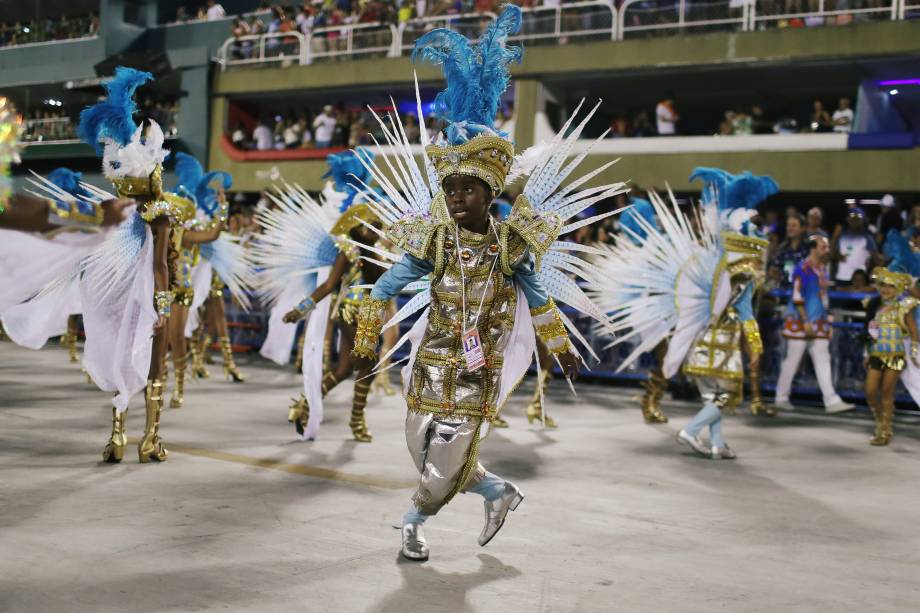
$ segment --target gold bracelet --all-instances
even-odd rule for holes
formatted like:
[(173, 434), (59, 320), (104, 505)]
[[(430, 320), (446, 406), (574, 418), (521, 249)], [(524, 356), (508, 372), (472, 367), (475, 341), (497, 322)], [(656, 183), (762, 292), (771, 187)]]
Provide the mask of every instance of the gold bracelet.
[(159, 316), (169, 317), (171, 313), (171, 306), (175, 298), (173, 291), (157, 291), (154, 295), (154, 304)]
[(376, 359), (377, 355), (376, 349), (383, 326), (383, 319), (388, 300), (372, 298), (369, 293), (362, 300), (358, 311), (356, 323), (357, 328), (352, 352), (353, 356)]
[(552, 354), (559, 355), (570, 351), (572, 347), (563, 321), (552, 298), (544, 305), (530, 310), (536, 335), (546, 346)]

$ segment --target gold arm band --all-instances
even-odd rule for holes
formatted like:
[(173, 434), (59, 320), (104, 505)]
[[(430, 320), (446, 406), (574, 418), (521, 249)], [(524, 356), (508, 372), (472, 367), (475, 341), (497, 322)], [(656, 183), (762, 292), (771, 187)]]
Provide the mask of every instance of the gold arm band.
[(388, 304), (387, 300), (373, 298), (369, 294), (363, 298), (358, 311), (355, 340), (352, 352), (353, 356), (376, 359), (377, 355), (376, 349), (379, 337), (383, 328), (385, 310)]
[(531, 314), (536, 335), (546, 346), (552, 354), (557, 355), (571, 351), (572, 347), (564, 324), (557, 308), (551, 297), (545, 305), (531, 309)]
[(742, 328), (749, 350), (752, 355), (759, 355), (763, 353), (763, 344), (759, 329), (758, 322), (754, 319), (742, 321)]

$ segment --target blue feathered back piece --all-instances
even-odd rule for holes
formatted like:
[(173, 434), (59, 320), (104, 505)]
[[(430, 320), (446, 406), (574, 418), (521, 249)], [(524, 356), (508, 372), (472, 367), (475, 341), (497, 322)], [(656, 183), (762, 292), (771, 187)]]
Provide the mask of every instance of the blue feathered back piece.
[(482, 133), (494, 134), (493, 125), (502, 93), (506, 90), (510, 82), (508, 66), (513, 63), (521, 63), (524, 50), (518, 46), (506, 46), (508, 36), (518, 32), (521, 25), (521, 8), (508, 4), (495, 22), (491, 24), (475, 46), (462, 34), (441, 28), (428, 32), (417, 40), (412, 55), (413, 61), (428, 62), (442, 67), (448, 87), (435, 97), (433, 115), (448, 121), (447, 138), (451, 145), (459, 145)]
[(209, 186), (216, 178), (221, 180), (223, 189), (229, 189), (232, 185), (232, 178), (230, 174), (222, 171), (214, 171), (206, 173), (198, 160), (193, 156), (181, 152), (176, 155), (176, 165), (175, 172), (177, 176), (177, 183), (174, 191), (191, 198), (196, 202), (197, 207), (203, 211), (209, 216), (213, 216), (219, 207), (217, 190)]
[(622, 228), (627, 231), (627, 235), (634, 243), (639, 244), (647, 237), (648, 232), (642, 225), (639, 220), (643, 218), (651, 227), (656, 227), (656, 220), (653, 206), (648, 200), (640, 198), (633, 197), (630, 202), (631, 206), (620, 216), (620, 223)]
[(67, 168), (61, 167), (50, 172), (46, 177), (46, 179), (61, 189), (76, 197), (92, 197), (92, 194), (80, 185), (82, 174), (71, 170)]
[(133, 96), (139, 86), (154, 78), (151, 73), (120, 66), (115, 69), (115, 77), (104, 84), (107, 94), (107, 99), (83, 110), (80, 115), (78, 134), (81, 139), (96, 148), (97, 153), (101, 155), (104, 149), (99, 140), (109, 138), (123, 146), (128, 144), (138, 127), (133, 118), (137, 108)]
[(703, 194), (704, 202), (717, 202), (719, 211), (742, 208), (756, 208), (758, 204), (779, 191), (779, 187), (775, 180), (768, 176), (755, 176), (747, 170), (738, 175), (733, 175), (722, 169), (703, 167), (696, 167), (690, 177), (690, 181), (701, 179), (706, 183)]
[(369, 149), (360, 147), (355, 150), (326, 156), (329, 169), (322, 178), (331, 178), (335, 185), (336, 191), (347, 194), (346, 198), (340, 206), (340, 211), (344, 212), (353, 202), (356, 196), (372, 182), (371, 173), (361, 161), (363, 159), (369, 166), (373, 161), (376, 155)]
[(884, 248), (885, 255), (892, 259), (888, 267), (893, 271), (907, 273), (916, 278), (920, 276), (920, 254), (915, 254), (907, 238), (894, 229), (890, 229), (886, 237)]

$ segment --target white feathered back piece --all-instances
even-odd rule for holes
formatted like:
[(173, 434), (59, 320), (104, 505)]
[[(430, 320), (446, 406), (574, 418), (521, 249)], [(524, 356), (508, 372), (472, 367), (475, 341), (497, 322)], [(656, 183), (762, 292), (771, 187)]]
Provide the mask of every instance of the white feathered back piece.
[(631, 364), (643, 353), (651, 350), (678, 329), (683, 342), (669, 351), (669, 376), (675, 372), (693, 341), (709, 324), (714, 314), (711, 301), (714, 279), (721, 257), (717, 235), (702, 219), (695, 223), (680, 211), (671, 192), (667, 202), (654, 192), (650, 192), (649, 197), (657, 216), (660, 228), (639, 217), (637, 221), (647, 234), (638, 244), (625, 235), (613, 246), (605, 245), (600, 248), (605, 255), (596, 262), (595, 275), (590, 278), (588, 294), (609, 316), (605, 329), (615, 336), (612, 346), (640, 337), (640, 342), (619, 367), (620, 371)]
[(210, 264), (226, 285), (231, 295), (247, 312), (251, 306), (247, 289), (253, 286), (252, 269), (246, 255), (246, 250), (240, 242), (240, 238), (232, 235), (227, 232), (222, 232), (215, 241), (201, 244), (200, 249), (201, 254)]
[(270, 304), (274, 304), (285, 290), (293, 283), (302, 285), (305, 293), (310, 278), (318, 269), (334, 264), (338, 249), (329, 232), (339, 217), (338, 202), (322, 199), (318, 202), (299, 186), (284, 183), (269, 193), (270, 199), (278, 208), (269, 208), (258, 212), (255, 220), (264, 228), (246, 255), (254, 274), (254, 287), (265, 295)]
[[(604, 213), (566, 223), (597, 202), (629, 190), (623, 182), (578, 189), (618, 161), (612, 160), (565, 185), (561, 186), (591, 152), (596, 144), (606, 137), (606, 132), (582, 152), (566, 163), (575, 144), (598, 107), (600, 102), (575, 125), (581, 105), (552, 141), (529, 149), (517, 158), (514, 167), (515, 181), (527, 177), (523, 192), (540, 216), (553, 216), (560, 221), (560, 234), (565, 234), (619, 212)], [(413, 148), (398, 117), (390, 113), (386, 120), (374, 114), (384, 136), (387, 151), (382, 151), (371, 161), (360, 159), (382, 191), (377, 191), (364, 184), (362, 194), (386, 227), (412, 216), (426, 216), (431, 214), (432, 201), (441, 188), (435, 169), (429, 158), (424, 155), (421, 168), (413, 154)], [(566, 241), (555, 241), (542, 259), (538, 274), (549, 294), (557, 301), (571, 306), (599, 321), (606, 321), (605, 313), (584, 292), (577, 282), (601, 273), (579, 253), (600, 254), (596, 249)], [(431, 299), (426, 290), (411, 299), (387, 325), (393, 325), (425, 307)], [(431, 142), (427, 132), (416, 78), (417, 111), (423, 148)], [(563, 314), (563, 320), (570, 333), (582, 343), (593, 356), (593, 351), (572, 322)]]

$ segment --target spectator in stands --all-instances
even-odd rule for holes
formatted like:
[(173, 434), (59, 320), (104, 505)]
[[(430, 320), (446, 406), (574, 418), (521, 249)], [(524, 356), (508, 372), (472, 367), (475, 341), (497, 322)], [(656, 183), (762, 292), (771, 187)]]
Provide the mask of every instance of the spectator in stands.
[(218, 20), (223, 18), (227, 15), (224, 9), (216, 0), (207, 0), (207, 4), (206, 19), (209, 21)]
[(611, 120), (608, 138), (621, 138), (628, 137), (629, 135), (630, 128), (628, 120), (625, 116), (619, 115)]
[(829, 236), (827, 232), (823, 228), (823, 210), (819, 207), (812, 207), (807, 213), (807, 222), (805, 235), (809, 237), (811, 236), (818, 235), (822, 236), (827, 239)]
[(859, 269), (854, 271), (849, 285), (838, 289), (844, 291), (854, 293), (871, 293), (873, 290), (869, 283), (869, 278), (867, 273), (864, 269)]
[(410, 143), (419, 143), (421, 135), (420, 130), (416, 116), (412, 112), (405, 115), (404, 124), (404, 128), (407, 137)]
[(240, 38), (250, 35), (251, 31), (249, 23), (243, 17), (238, 17), (233, 21), (232, 36), (238, 41), (232, 46), (232, 51), (238, 59), (247, 59), (251, 57), (252, 47), (252, 40), (239, 41)]
[(874, 262), (879, 259), (879, 254), (875, 239), (865, 226), (865, 213), (860, 207), (854, 207), (849, 210), (847, 218), (847, 230), (838, 225), (832, 243), (833, 260), (838, 264), (835, 279), (838, 285), (844, 285), (850, 282), (853, 274), (857, 269), (869, 270)]
[(313, 136), (309, 126), (309, 122), (306, 116), (302, 116), (297, 120), (300, 127), (301, 141), (301, 148), (313, 148), (314, 145), (313, 140)]
[(786, 238), (779, 245), (772, 259), (772, 263), (780, 268), (783, 272), (784, 281), (783, 285), (787, 287), (792, 284), (792, 276), (797, 265), (807, 257), (810, 249), (804, 234), (805, 224), (804, 220), (800, 214), (796, 213), (786, 217)]
[(301, 147), (302, 141), (302, 135), (300, 129), (300, 124), (293, 119), (290, 118), (284, 121), (284, 127), (282, 132), (282, 136), (285, 149), (296, 149)]
[(854, 117), (853, 111), (850, 107), (850, 99), (845, 97), (839, 100), (837, 109), (833, 114), (832, 119), (833, 127), (833, 131), (839, 133), (850, 133)]
[(793, 380), (806, 350), (808, 350), (823, 398), (827, 414), (854, 409), (854, 405), (844, 402), (835, 391), (831, 371), (829, 344), (832, 331), (828, 305), (828, 282), (827, 263), (830, 252), (828, 241), (823, 237), (816, 236), (809, 239), (807, 243), (809, 249), (807, 258), (796, 265), (793, 275), (793, 289), (785, 319), (783, 334), (787, 341), (786, 357), (783, 361), (776, 387), (774, 407), (784, 410), (794, 410), (789, 400)]
[(321, 113), (313, 120), (314, 136), (317, 149), (322, 149), (329, 148), (331, 145), (337, 122), (333, 107), (332, 105), (326, 105)]
[(268, 122), (263, 119), (260, 119), (255, 129), (254, 128), (252, 139), (255, 144), (255, 148), (260, 151), (272, 150), (274, 147), (274, 136), (272, 131), (268, 126)]
[(665, 98), (656, 107), (657, 133), (662, 136), (671, 136), (677, 134), (677, 124), (680, 119), (675, 106), (673, 94), (667, 94)]
[(244, 124), (241, 122), (237, 122), (236, 127), (231, 136), (231, 141), (235, 147), (242, 149), (246, 148), (246, 135), (244, 129)]
[(913, 239), (914, 236), (920, 235), (920, 204), (916, 204), (912, 207), (909, 219), (910, 225), (904, 233), (908, 239)]
[(634, 116), (632, 122), (632, 137), (645, 137), (654, 136), (654, 130), (649, 119), (648, 113), (644, 110), (639, 110)]
[(813, 109), (810, 118), (810, 128), (812, 132), (830, 132), (833, 126), (833, 122), (831, 116), (824, 107), (822, 101), (816, 99), (813, 103)]
[(750, 114), (752, 130), (753, 134), (771, 134), (773, 131), (771, 122), (767, 120), (763, 108), (759, 105), (752, 105)]

